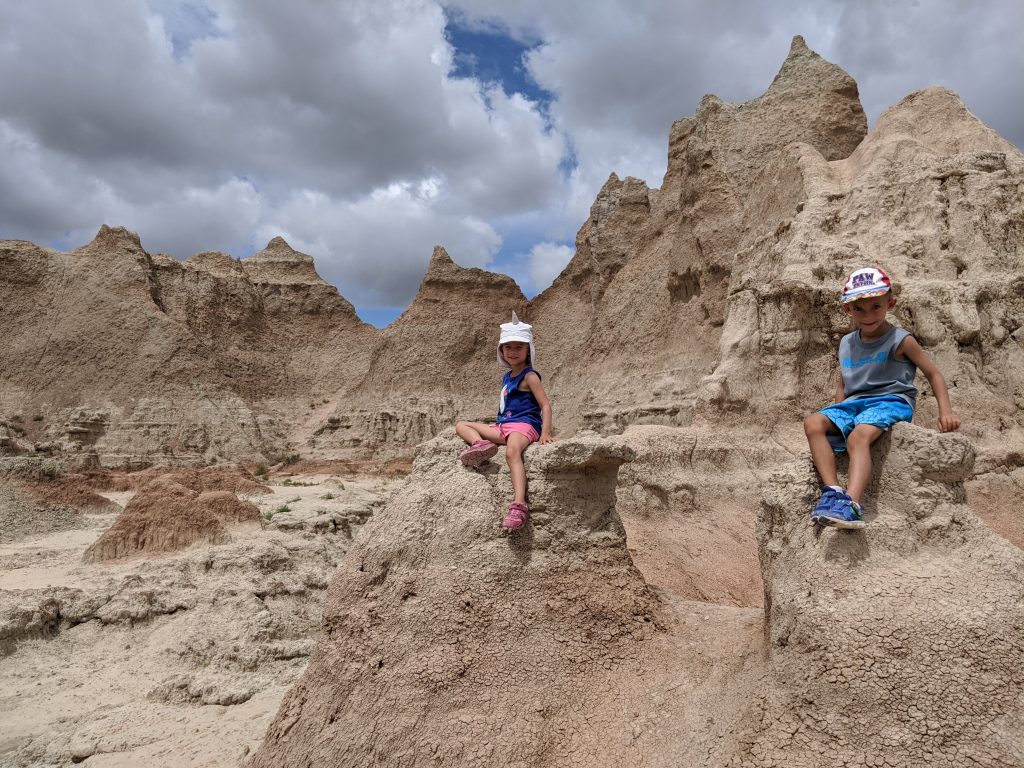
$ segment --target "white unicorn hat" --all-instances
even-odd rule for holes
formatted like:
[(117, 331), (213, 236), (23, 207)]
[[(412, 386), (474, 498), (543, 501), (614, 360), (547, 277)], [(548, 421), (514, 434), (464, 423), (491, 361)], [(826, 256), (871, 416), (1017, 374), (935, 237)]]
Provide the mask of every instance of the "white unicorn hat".
[(497, 351), (497, 362), (507, 368), (509, 367), (502, 356), (500, 348), (502, 344), (513, 342), (524, 342), (529, 344), (530, 358), (530, 366), (535, 365), (536, 359), (532, 326), (521, 322), (513, 310), (512, 315), (512, 322), (500, 324), (501, 331)]

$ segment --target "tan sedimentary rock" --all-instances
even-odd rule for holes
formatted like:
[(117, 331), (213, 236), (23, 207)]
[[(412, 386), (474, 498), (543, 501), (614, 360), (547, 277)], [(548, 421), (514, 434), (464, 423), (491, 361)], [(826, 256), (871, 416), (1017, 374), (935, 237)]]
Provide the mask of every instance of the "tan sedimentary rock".
[(97, 494), (88, 482), (80, 476), (68, 473), (58, 460), (32, 456), (0, 457), (0, 543), (4, 544), (29, 538), (82, 527), (84, 514), (117, 511), (118, 505)]
[(286, 426), (306, 413), (310, 402), (347, 384), (364, 367), (376, 330), (360, 322), (351, 305), (317, 276), (310, 257), (293, 251), (280, 237), (249, 259), (237, 261), (223, 254), (205, 253), (183, 262), (149, 256), (134, 232), (103, 226), (93, 242), (67, 254), (17, 241), (0, 243), (0, 300), (8, 339), (0, 353), (0, 412), (45, 415), (47, 449), (69, 453), (93, 453), (107, 466), (132, 466), (156, 461), (203, 462), (210, 456), (268, 460), (288, 454)]
[[(671, 126), (666, 174), (659, 189), (611, 175), (578, 234), (576, 255), (552, 286), (529, 303), (508, 277), (458, 267), (442, 248), (436, 248), (418, 295), (404, 315), (382, 332), (358, 322), (350, 304), (317, 277), (312, 261), (277, 238), (249, 260), (203, 252), (184, 262), (148, 256), (133, 233), (104, 227), (94, 242), (67, 255), (23, 243), (6, 243), (0, 261), (0, 305), (14, 331), (5, 353), (0, 408), (13, 412), (47, 411), (49, 445), (96, 454), (103, 464), (198, 460), (203, 457), (266, 458), (298, 453), (398, 456), (463, 415), (482, 417), (491, 413), (499, 370), (489, 363), (496, 325), (514, 308), (536, 327), (542, 371), (563, 435), (583, 426), (610, 433), (640, 422), (679, 426), (739, 417), (771, 431), (827, 401), (833, 387), (835, 343), (847, 326), (834, 301), (843, 274), (870, 261), (887, 268), (897, 282), (901, 302), (895, 314), (939, 361), (953, 386), (954, 402), (980, 427), (980, 468), (1004, 462), (1003, 447), (1021, 441), (1022, 248), (1021, 153), (976, 120), (951, 92), (932, 88), (912, 95), (883, 114), (869, 136), (853, 79), (796, 40), (776, 78), (762, 96), (737, 106), (708, 95), (693, 116)], [(928, 397), (922, 399), (922, 419), (935, 413)]]
[(261, 494), (270, 492), (269, 487), (260, 481), (248, 471), (236, 465), (192, 468), (178, 467), (155, 467), (128, 474), (98, 473), (91, 479), (95, 486), (105, 489), (128, 490), (139, 490), (153, 480), (159, 478), (177, 483), (198, 492), (224, 491), (239, 494)]
[(758, 195), (753, 188), (761, 169), (776, 160), (793, 141), (808, 144), (830, 160), (848, 156), (866, 134), (866, 121), (852, 77), (808, 49), (801, 38), (796, 38), (784, 64), (765, 95), (738, 106), (707, 95), (694, 116), (674, 123), (669, 137), (668, 167), (660, 189), (649, 189), (638, 180), (611, 178), (599, 195), (577, 238), (577, 254), (554, 284), (532, 302), (531, 310), (539, 328), (555, 328), (562, 341), (555, 362), (562, 401), (569, 405), (569, 421), (613, 430), (629, 423), (688, 424), (694, 412), (694, 393), (720, 360), (718, 346), (737, 275), (734, 257), (752, 240), (775, 230), (769, 212), (780, 205), (775, 189)]
[(260, 524), (262, 520), (257, 506), (240, 500), (232, 493), (225, 491), (198, 492), (167, 478), (157, 478), (142, 487), (114, 522), (83, 555), (88, 563), (143, 554), (154, 554), (182, 549), (198, 542), (223, 543), (230, 539), (229, 526), (241, 523)]
[(1024, 634), (1024, 555), (984, 527), (964, 504), (964, 480), (970, 475), (975, 457), (971, 444), (959, 435), (938, 436), (911, 425), (897, 425), (875, 452), (879, 462), (866, 499), (867, 528), (859, 535), (807, 526), (806, 510), (818, 486), (803, 463), (781, 470), (767, 488), (758, 528), (764, 572), (771, 675), (752, 729), (732, 764), (737, 766), (879, 764), (907, 766), (1020, 765), (1024, 755), (1024, 670), (1019, 663)]
[[(254, 764), (261, 766), (289, 766), (312, 762), (325, 765), (399, 765), (416, 755), (445, 765), (555, 765), (553, 738), (593, 740), (618, 717), (602, 700), (617, 680), (628, 681), (644, 639), (653, 635), (658, 603), (630, 561), (614, 503), (617, 468), (632, 455), (630, 448), (589, 437), (538, 449), (529, 466), (534, 525), (505, 539), (496, 535), (510, 486), (507, 473), (469, 471), (454, 459), (459, 442), (450, 432), (419, 447), (411, 481), (368, 525), (355, 548), (346, 556), (330, 589), (319, 650), (303, 680), (290, 692)], [(608, 743), (611, 754), (625, 745)]]
[[(526, 308), (537, 329), (557, 328), (546, 357), (556, 403), (569, 406), (566, 423), (623, 435), (605, 440), (575, 437), (558, 450), (628, 449), (633, 460), (617, 471), (614, 512), (631, 538), (609, 537), (604, 563), (575, 528), (595, 509), (594, 490), (607, 482), (600, 472), (543, 474), (555, 449), (531, 448), (527, 458), (535, 520), (520, 536), (532, 538), (517, 569), (506, 566), (516, 540), (484, 537), (509, 495), (503, 470), (468, 475), (453, 459), (459, 444), (439, 438), (423, 446), (407, 487), (377, 518), (333, 584), (318, 653), (308, 674), (284, 702), (256, 765), (695, 765), (899, 765), (1018, 764), (1022, 758), (1019, 653), (1024, 637), (1022, 555), (983, 526), (965, 502), (964, 485), (977, 463), (989, 475), (1011, 479), (1021, 444), (1019, 345), (1021, 307), (1021, 154), (979, 123), (949, 91), (929, 88), (892, 107), (868, 136), (854, 81), (796, 40), (779, 75), (762, 98), (737, 106), (707, 96), (695, 116), (672, 127), (667, 177), (658, 191), (632, 179), (609, 178), (578, 237), (576, 256), (552, 287)], [(875, 448), (876, 476), (868, 495), (869, 527), (863, 535), (808, 526), (815, 486), (799, 426), (803, 414), (831, 400), (837, 341), (847, 329), (835, 299), (844, 274), (866, 263), (879, 263), (898, 281), (897, 320), (915, 332), (946, 373), (967, 434), (941, 436), (914, 426), (900, 426)], [(678, 597), (756, 607), (764, 594), (765, 656), (741, 650), (742, 669), (715, 658), (709, 676), (693, 661), (695, 632)], [(601, 672), (589, 664), (610, 639), (587, 623), (615, 618), (650, 590), (650, 629), (629, 638), (610, 631), (614, 660)], [(707, 612), (723, 635), (742, 634), (742, 614)], [(545, 609), (560, 596), (577, 596), (585, 609), (552, 616)], [(687, 693), (674, 701), (663, 681), (666, 668), (686, 678)], [(540, 650), (523, 662), (518, 643), (506, 652), (498, 627)], [(608, 562), (619, 563), (618, 592), (607, 596)], [(924, 392), (919, 420), (934, 417), (934, 404)], [(551, 649), (565, 629), (570, 655)], [(760, 495), (761, 519), (756, 546), (751, 531)], [(576, 587), (580, 583), (598, 595), (592, 604)], [(771, 476), (793, 456), (795, 468)], [(760, 549), (761, 581), (752, 558)], [(474, 611), (458, 608), (465, 593)], [(544, 499), (554, 486), (558, 506)]]
[[(358, 538), (335, 577), (311, 667), (286, 699), (255, 762), (259, 765), (765, 766), (1022, 764), (1021, 553), (983, 527), (974, 513), (1018, 543), (1024, 447), (1024, 173), (1020, 152), (982, 125), (952, 93), (938, 87), (916, 92), (885, 112), (869, 134), (853, 80), (796, 39), (777, 77), (763, 96), (738, 106), (707, 96), (694, 115), (672, 125), (662, 187), (611, 175), (578, 233), (576, 255), (551, 288), (529, 303), (508, 278), (459, 267), (437, 248), (417, 297), (402, 318), (382, 332), (360, 325), (341, 296), (317, 279), (312, 262), (277, 239), (250, 261), (207, 252), (182, 263), (146, 254), (130, 232), (104, 229), (91, 245), (66, 255), (18, 242), (0, 245), (0, 311), (14, 318), (11, 345), (0, 348), (0, 409), (24, 418), (4, 420), (0, 451), (30, 451), (40, 438), (26, 414), (42, 412), (49, 446), (104, 463), (192, 461), (215, 454), (252, 458), (293, 450), (358, 462), (408, 451), (458, 418), (491, 415), (500, 369), (492, 362), (496, 326), (514, 308), (537, 329), (539, 361), (561, 435), (584, 434), (527, 452), (533, 522), (514, 537), (498, 536), (498, 519), (512, 492), (501, 458), (477, 474), (461, 467), (450, 431), (422, 445), (410, 480)], [(849, 328), (835, 301), (844, 274), (868, 262), (887, 268), (897, 283), (896, 321), (912, 330), (946, 375), (964, 431), (947, 436), (904, 425), (877, 446), (864, 534), (817, 530), (806, 524), (815, 486), (800, 427), (801, 416), (830, 401), (835, 383), (837, 341)], [(194, 504), (198, 489), (171, 489), (146, 518), (106, 540), (114, 553), (220, 535), (218, 525), (161, 520), (168, 498)], [(364, 510), (277, 521), (280, 529), (324, 536), (368, 515)], [(239, 696), (174, 678), (156, 692), (162, 700), (225, 703)], [(80, 307), (110, 333), (79, 338), (68, 307)], [(115, 612), (121, 621), (154, 615), (142, 596), (135, 596)], [(158, 600), (160, 615), (189, 606), (184, 592)], [(932, 426), (935, 400), (924, 391), (916, 422)], [(268, 573), (285, 565), (269, 548), (257, 558)], [(18, 620), (25, 633), (49, 626), (34, 614)]]

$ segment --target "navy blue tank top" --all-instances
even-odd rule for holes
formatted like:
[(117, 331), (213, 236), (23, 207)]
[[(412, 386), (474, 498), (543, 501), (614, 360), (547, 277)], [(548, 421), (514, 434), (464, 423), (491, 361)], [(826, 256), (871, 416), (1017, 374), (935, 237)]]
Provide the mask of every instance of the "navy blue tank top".
[(529, 423), (539, 434), (542, 428), (542, 422), (541, 409), (536, 399), (531, 391), (518, 389), (523, 380), (533, 369), (527, 365), (517, 376), (513, 377), (510, 371), (506, 371), (503, 376), (497, 423)]

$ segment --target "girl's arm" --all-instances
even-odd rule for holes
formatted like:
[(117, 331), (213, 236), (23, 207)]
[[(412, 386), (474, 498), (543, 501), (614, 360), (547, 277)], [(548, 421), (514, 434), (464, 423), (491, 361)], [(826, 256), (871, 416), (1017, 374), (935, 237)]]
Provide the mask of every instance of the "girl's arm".
[(933, 391), (937, 401), (939, 413), (938, 425), (940, 432), (956, 431), (960, 426), (960, 421), (953, 412), (946, 384), (944, 378), (930, 357), (913, 337), (908, 335), (896, 350), (897, 354), (905, 357), (915, 364), (926, 377)]
[(542, 427), (539, 442), (543, 444), (554, 442), (556, 438), (552, 437), (551, 433), (552, 411), (550, 401), (547, 396), (539, 376), (535, 372), (531, 372), (524, 378), (524, 383), (534, 396), (541, 408), (542, 422)]

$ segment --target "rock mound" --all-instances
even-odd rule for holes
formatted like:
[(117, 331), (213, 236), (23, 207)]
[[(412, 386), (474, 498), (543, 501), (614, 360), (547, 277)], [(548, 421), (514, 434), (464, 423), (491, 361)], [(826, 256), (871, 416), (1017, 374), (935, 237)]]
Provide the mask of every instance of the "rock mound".
[(255, 282), (296, 283), (302, 282), (315, 283), (324, 283), (316, 272), (312, 257), (294, 250), (284, 239), (278, 236), (273, 238), (264, 249), (241, 263), (243, 270)]
[(230, 539), (229, 525), (240, 523), (261, 524), (261, 516), (256, 505), (241, 501), (231, 493), (223, 491), (200, 493), (166, 478), (158, 478), (149, 482), (132, 498), (110, 528), (83, 555), (86, 563), (179, 550), (200, 542), (215, 544), (224, 543)]
[(455, 458), (461, 443), (447, 433), (419, 447), (411, 480), (372, 521), (340, 567), (330, 588), (319, 648), (303, 679), (289, 694), (254, 763), (260, 767), (310, 764), (394, 766), (426, 761), (449, 765), (565, 765), (567, 743), (604, 744), (612, 755), (624, 745), (604, 734), (621, 718), (606, 698), (616, 685), (634, 686), (632, 665), (658, 620), (658, 603), (631, 562), (615, 506), (615, 484), (619, 466), (633, 456), (629, 448), (590, 437), (533, 449), (529, 465), (532, 517), (531, 525), (509, 537), (499, 537), (500, 517), (512, 489), (506, 472), (466, 470)]
[(876, 764), (947, 766), (1017, 766), (1024, 760), (1024, 669), (1019, 662), (1024, 635), (1024, 554), (992, 534), (964, 504), (964, 480), (970, 475), (975, 456), (971, 444), (959, 435), (938, 435), (902, 423), (893, 429), (890, 444), (876, 447), (876, 471), (866, 499), (867, 529), (857, 533), (809, 527), (806, 516), (817, 489), (805, 462), (779, 472), (766, 490), (759, 527), (762, 550), (772, 674), (757, 725), (734, 764), (743, 766)]

